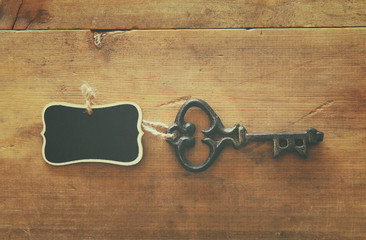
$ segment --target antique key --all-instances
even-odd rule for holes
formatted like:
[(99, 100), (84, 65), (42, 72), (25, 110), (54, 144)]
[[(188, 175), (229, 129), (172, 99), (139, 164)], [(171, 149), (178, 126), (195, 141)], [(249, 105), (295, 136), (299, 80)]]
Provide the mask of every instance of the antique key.
[[(209, 105), (205, 101), (198, 99), (190, 99), (182, 105), (177, 115), (174, 123), (168, 128), (167, 133), (176, 133), (173, 137), (167, 138), (167, 142), (175, 148), (176, 155), (181, 165), (186, 169), (193, 172), (198, 172), (206, 170), (207, 168), (211, 166), (225, 146), (231, 144), (236, 149), (245, 146), (248, 142), (255, 141), (273, 141), (273, 151), (274, 157), (278, 157), (282, 151), (295, 151), (302, 157), (307, 157), (308, 145), (317, 143), (323, 140), (324, 133), (313, 128), (301, 133), (248, 133), (244, 127), (238, 124), (231, 128), (225, 128), (220, 119)], [(195, 144), (195, 139), (193, 135), (196, 129), (195, 125), (192, 123), (183, 121), (186, 113), (191, 107), (198, 107), (204, 111), (208, 116), (210, 121), (210, 125), (208, 129), (202, 130), (202, 133), (206, 136), (201, 141), (210, 147), (210, 152), (208, 157), (202, 165), (193, 165), (184, 157), (184, 150), (193, 147)], [(220, 135), (222, 138), (218, 140), (215, 140), (215, 136)]]

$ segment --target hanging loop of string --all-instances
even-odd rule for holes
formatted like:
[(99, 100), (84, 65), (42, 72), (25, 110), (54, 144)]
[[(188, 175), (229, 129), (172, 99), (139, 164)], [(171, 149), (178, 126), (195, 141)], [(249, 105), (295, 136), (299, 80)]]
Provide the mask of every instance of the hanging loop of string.
[(81, 91), (83, 96), (84, 96), (86, 103), (85, 101), (85, 106), (87, 110), (89, 115), (91, 115), (93, 113), (92, 106), (94, 104), (94, 100), (96, 96), (95, 90), (91, 86), (86, 83), (84, 83), (81, 87)]

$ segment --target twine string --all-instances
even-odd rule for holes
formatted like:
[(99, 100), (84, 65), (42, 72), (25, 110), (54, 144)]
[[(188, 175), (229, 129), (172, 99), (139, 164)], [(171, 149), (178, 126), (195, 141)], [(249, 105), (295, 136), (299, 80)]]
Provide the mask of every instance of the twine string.
[(174, 137), (176, 135), (173, 133), (166, 133), (162, 131), (159, 130), (159, 128), (163, 128), (166, 131), (169, 127), (169, 126), (165, 124), (160, 122), (156, 122), (145, 120), (142, 121), (142, 126), (145, 131), (149, 132), (154, 135), (157, 136), (161, 137), (165, 139)]
[(95, 89), (91, 87), (91, 86), (86, 83), (85, 83), (81, 86), (81, 90), (83, 97), (84, 95), (85, 101), (85, 106), (89, 115), (93, 114), (92, 105), (94, 105), (94, 100), (96, 96)]
[[(169, 127), (169, 126), (165, 124), (160, 122), (156, 122), (145, 120), (143, 120), (141, 125), (145, 131), (149, 132), (154, 135), (157, 136), (164, 138), (164, 139), (173, 137), (176, 135), (173, 133), (165, 133), (165, 132)], [(85, 106), (89, 115), (93, 113), (92, 107), (95, 103), (94, 104), (94, 100), (96, 96), (95, 89), (91, 87), (88, 83), (84, 83), (81, 87), (81, 91), (83, 96), (85, 99)], [(164, 130), (159, 130), (162, 129)]]

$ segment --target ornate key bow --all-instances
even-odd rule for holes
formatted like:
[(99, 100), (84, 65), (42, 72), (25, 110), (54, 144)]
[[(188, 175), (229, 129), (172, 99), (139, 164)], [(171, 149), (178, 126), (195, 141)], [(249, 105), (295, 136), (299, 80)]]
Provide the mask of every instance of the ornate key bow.
[[(186, 169), (193, 172), (198, 172), (206, 170), (207, 168), (211, 166), (225, 146), (231, 144), (236, 150), (244, 146), (251, 141), (273, 141), (273, 151), (274, 157), (278, 157), (282, 151), (295, 151), (302, 157), (307, 157), (308, 145), (317, 143), (323, 140), (323, 133), (313, 128), (301, 133), (248, 133), (244, 127), (238, 124), (231, 128), (225, 128), (220, 119), (209, 105), (205, 101), (198, 99), (190, 99), (182, 105), (177, 115), (174, 123), (168, 128), (167, 133), (179, 133), (171, 138), (167, 138), (167, 142), (175, 148), (176, 155), (181, 165)], [(193, 147), (195, 144), (195, 139), (193, 135), (196, 129), (195, 125), (192, 123), (183, 121), (186, 113), (191, 107), (198, 107), (204, 111), (208, 116), (210, 121), (210, 125), (208, 129), (202, 130), (202, 133), (206, 136), (201, 141), (210, 147), (210, 151), (209, 155), (203, 164), (199, 165), (193, 165), (184, 157), (184, 150)], [(219, 135), (223, 138), (215, 141), (215, 136)]]

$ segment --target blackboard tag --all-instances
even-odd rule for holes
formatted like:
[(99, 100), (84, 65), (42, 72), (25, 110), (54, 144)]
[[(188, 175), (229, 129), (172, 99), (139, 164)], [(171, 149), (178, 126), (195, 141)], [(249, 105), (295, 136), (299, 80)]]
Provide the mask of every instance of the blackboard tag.
[(140, 107), (136, 103), (125, 102), (114, 104), (93, 106), (93, 112), (90, 116), (84, 106), (65, 103), (51, 103), (45, 106), (43, 110), (43, 130), (41, 134), (44, 140), (42, 152), (44, 160), (48, 163), (55, 166), (84, 162), (100, 162), (127, 166), (136, 164), (141, 160), (143, 153), (141, 141), (143, 133), (141, 129), (142, 115)]

